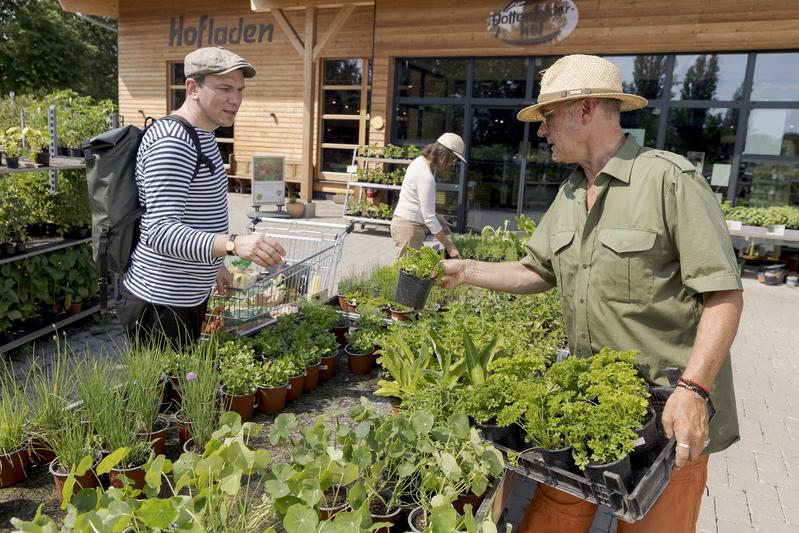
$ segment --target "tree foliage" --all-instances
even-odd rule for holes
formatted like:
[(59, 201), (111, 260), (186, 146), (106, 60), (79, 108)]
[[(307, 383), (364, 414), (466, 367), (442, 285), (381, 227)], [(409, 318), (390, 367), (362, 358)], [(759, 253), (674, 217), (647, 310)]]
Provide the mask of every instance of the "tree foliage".
[[(0, 5), (0, 73), (0, 95), (11, 93), (41, 96), (59, 89), (73, 89), (79, 94), (99, 99), (117, 99), (117, 34), (97, 26), (70, 13), (63, 11), (56, 0), (4, 0)], [(116, 27), (114, 19), (101, 19), (106, 23)]]

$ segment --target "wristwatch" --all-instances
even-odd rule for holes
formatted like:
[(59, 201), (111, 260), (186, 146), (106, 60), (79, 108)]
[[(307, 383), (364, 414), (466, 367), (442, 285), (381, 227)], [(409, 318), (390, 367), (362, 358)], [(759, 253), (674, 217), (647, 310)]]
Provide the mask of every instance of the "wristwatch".
[(231, 234), (229, 237), (228, 241), (226, 243), (226, 247), (225, 247), (227, 255), (232, 256), (236, 255), (235, 254), (235, 240), (237, 236), (237, 234)]

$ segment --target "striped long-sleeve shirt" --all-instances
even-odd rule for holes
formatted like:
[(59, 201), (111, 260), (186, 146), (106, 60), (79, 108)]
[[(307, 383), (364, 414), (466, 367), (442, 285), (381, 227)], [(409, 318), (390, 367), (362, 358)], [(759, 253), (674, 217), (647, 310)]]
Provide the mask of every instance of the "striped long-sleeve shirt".
[(147, 208), (140, 222), (140, 240), (133, 253), (130, 267), (124, 278), (124, 283), (130, 292), (143, 300), (156, 304), (183, 307), (198, 305), (207, 299), (223, 259), (210, 256), (215, 235), (228, 232), (227, 178), (219, 150), (213, 133), (197, 128), (203, 154), (209, 157), (216, 167), (213, 175), (206, 165), (201, 165), (196, 176), (192, 179), (197, 159), (196, 150), (190, 137), (182, 125), (174, 121), (158, 121), (146, 130), (137, 155), (136, 176), (140, 203)]

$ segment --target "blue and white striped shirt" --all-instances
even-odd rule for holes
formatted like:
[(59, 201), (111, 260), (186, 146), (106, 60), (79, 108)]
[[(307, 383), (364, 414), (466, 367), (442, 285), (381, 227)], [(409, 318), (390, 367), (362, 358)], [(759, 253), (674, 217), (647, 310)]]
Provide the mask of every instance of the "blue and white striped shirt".
[(182, 125), (173, 120), (156, 122), (146, 130), (137, 155), (135, 175), (141, 204), (147, 208), (140, 222), (140, 240), (133, 253), (130, 267), (124, 278), (124, 284), (132, 294), (150, 303), (180, 307), (199, 305), (207, 298), (216, 278), (223, 259), (211, 257), (212, 244), (216, 234), (228, 233), (227, 178), (219, 150), (213, 133), (197, 128), (203, 154), (209, 157), (216, 167), (213, 175), (205, 164), (200, 166), (197, 176), (192, 179), (197, 159), (196, 150), (191, 138)]

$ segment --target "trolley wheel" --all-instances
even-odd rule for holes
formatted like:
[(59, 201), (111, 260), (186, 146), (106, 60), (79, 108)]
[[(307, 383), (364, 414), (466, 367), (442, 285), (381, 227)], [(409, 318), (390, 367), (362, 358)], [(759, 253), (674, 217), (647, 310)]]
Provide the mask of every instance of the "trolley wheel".
[(359, 226), (360, 226), (360, 230), (363, 231), (365, 228), (365, 223), (360, 223)]

